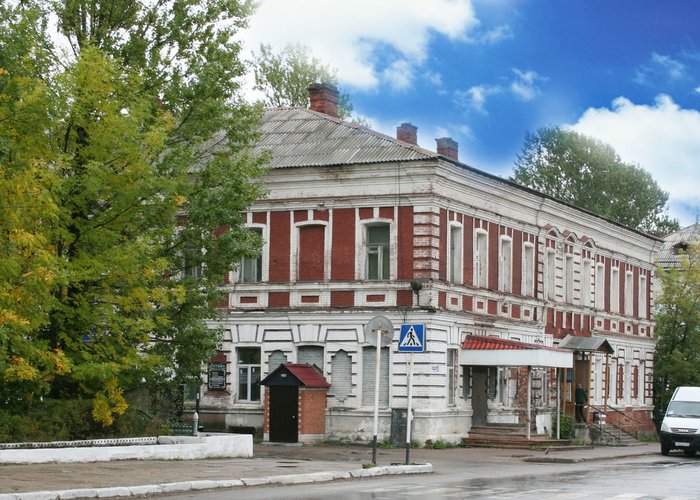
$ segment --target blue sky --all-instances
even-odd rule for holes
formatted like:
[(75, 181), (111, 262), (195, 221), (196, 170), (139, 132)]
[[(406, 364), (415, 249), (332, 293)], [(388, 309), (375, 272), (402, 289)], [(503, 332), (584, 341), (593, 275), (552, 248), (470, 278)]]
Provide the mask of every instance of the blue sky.
[(459, 143), (460, 161), (496, 175), (509, 176), (527, 133), (545, 125), (561, 125), (598, 138), (612, 145), (624, 160), (646, 168), (670, 196), (670, 214), (686, 226), (700, 217), (700, 4), (690, 0), (410, 0), (262, 0), (243, 38), (248, 50), (255, 50), (261, 41), (279, 49), (288, 43), (302, 43), (325, 63), (337, 70), (341, 88), (350, 94), (356, 113), (368, 119), (374, 129), (393, 136), (398, 124), (409, 121), (418, 127), (419, 145), (435, 151), (435, 138), (449, 136)]

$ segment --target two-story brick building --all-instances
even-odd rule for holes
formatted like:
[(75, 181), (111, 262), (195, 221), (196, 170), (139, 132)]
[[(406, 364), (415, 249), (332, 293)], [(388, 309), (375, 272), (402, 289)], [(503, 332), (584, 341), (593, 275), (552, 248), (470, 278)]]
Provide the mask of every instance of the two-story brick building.
[[(400, 324), (425, 324), (427, 352), (416, 354), (413, 380), (414, 438), (419, 441), (440, 439), (455, 440), (467, 435), (473, 424), (523, 421), (523, 408), (532, 408), (532, 420), (541, 432), (551, 424), (547, 418), (557, 399), (554, 364), (538, 366), (526, 348), (549, 348), (572, 336), (590, 339), (589, 347), (574, 348), (574, 370), (565, 371), (561, 394), (568, 402), (577, 379), (588, 387), (592, 404), (635, 413), (647, 422), (651, 408), (651, 378), (654, 343), (652, 312), (656, 239), (458, 162), (456, 142), (438, 138), (436, 153), (418, 147), (416, 127), (402, 123), (395, 139), (337, 118), (334, 89), (323, 86), (311, 86), (311, 108), (267, 109), (263, 120), (260, 147), (273, 155), (265, 181), (270, 195), (252, 205), (246, 223), (264, 238), (263, 252), (257, 259), (247, 259), (224, 281), (228, 299), (222, 318), (215, 323), (226, 332), (220, 354), (212, 362), (214, 384), (206, 382), (199, 417), (209, 428), (263, 428), (263, 390), (257, 382), (283, 363), (316, 364), (328, 382), (325, 438), (369, 440), (372, 436), (376, 349), (366, 340), (364, 327), (372, 317), (383, 315), (394, 324), (396, 341)], [(390, 434), (392, 409), (407, 408), (407, 354), (397, 352), (395, 342), (381, 351), (380, 440)], [(479, 342), (485, 336), (504, 340), (493, 345)]]

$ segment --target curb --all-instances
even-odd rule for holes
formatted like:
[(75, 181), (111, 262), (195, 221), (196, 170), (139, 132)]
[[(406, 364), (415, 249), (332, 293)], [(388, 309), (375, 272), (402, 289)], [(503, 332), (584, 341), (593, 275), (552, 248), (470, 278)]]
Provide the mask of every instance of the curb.
[(651, 451), (647, 452), (633, 453), (609, 456), (589, 457), (570, 458), (542, 456), (527, 457), (523, 458), (523, 462), (540, 463), (560, 463), (565, 464), (580, 463), (596, 461), (614, 460), (659, 454), (655, 451)]
[(396, 465), (375, 467), (368, 469), (359, 469), (348, 471), (336, 471), (236, 479), (214, 481), (210, 480), (203, 480), (125, 487), (88, 488), (52, 491), (43, 491), (0, 494), (0, 500), (53, 500), (139, 496), (151, 494), (180, 492), (200, 490), (258, 486), (265, 485), (303, 484), (307, 483), (326, 482), (341, 479), (361, 478), (388, 475), (415, 474), (433, 473), (433, 467), (430, 463), (418, 465)]

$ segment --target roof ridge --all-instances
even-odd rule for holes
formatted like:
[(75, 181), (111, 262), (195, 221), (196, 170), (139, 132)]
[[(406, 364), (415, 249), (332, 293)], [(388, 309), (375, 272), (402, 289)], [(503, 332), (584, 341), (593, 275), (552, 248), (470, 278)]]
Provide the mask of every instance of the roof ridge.
[(365, 134), (390, 142), (401, 147), (413, 150), (430, 158), (434, 158), (440, 156), (435, 152), (424, 148), (420, 146), (405, 142), (391, 136), (375, 130), (361, 124), (352, 122), (304, 107), (300, 106), (266, 108), (267, 111), (299, 110), (309, 114), (332, 122), (338, 125), (354, 129)]

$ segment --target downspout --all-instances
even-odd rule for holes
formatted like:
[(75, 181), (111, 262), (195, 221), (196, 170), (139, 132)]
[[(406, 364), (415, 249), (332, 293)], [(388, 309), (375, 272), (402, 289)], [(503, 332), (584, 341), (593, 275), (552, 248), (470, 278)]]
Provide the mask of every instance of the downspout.
[(561, 385), (562, 372), (558, 366), (556, 369), (556, 374), (557, 382), (556, 386), (557, 394), (557, 400), (556, 404), (557, 408), (556, 417), (556, 439), (558, 440), (560, 439), (561, 419), (561, 391), (562, 383)]
[(531, 440), (531, 380), (532, 374), (530, 364), (527, 367), (527, 440)]
[(609, 358), (609, 354), (610, 353), (606, 352), (606, 356), (605, 379), (605, 383), (604, 406), (604, 414), (608, 413), (607, 412), (607, 408), (609, 395), (610, 375)]

